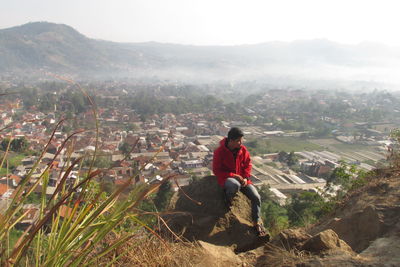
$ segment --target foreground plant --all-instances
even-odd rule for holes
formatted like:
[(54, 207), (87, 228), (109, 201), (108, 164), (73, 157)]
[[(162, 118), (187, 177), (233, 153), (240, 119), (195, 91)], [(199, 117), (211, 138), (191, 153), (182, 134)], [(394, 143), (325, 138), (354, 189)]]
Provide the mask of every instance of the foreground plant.
[[(65, 266), (92, 265), (100, 258), (117, 248), (133, 237), (134, 237), (139, 227), (146, 227), (138, 218), (139, 211), (135, 209), (141, 201), (158, 188), (161, 184), (148, 185), (144, 184), (135, 187), (124, 201), (120, 201), (119, 198), (124, 190), (134, 182), (134, 178), (141, 172), (143, 168), (157, 156), (158, 152), (121, 186), (108, 196), (98, 188), (95, 181), (105, 170), (93, 168), (96, 157), (99, 131), (96, 109), (90, 97), (77, 85), (87, 97), (91, 105), (96, 122), (96, 128), (94, 133), (96, 137), (96, 148), (93, 154), (89, 168), (85, 173), (82, 169), (83, 156), (72, 161), (70, 157), (73, 150), (67, 148), (71, 147), (71, 138), (81, 132), (76, 132), (68, 136), (52, 160), (34, 183), (32, 183), (32, 176), (37, 166), (41, 163), (49, 145), (53, 139), (56, 131), (60, 128), (64, 120), (60, 121), (54, 129), (46, 145), (31, 170), (18, 186), (8, 208), (0, 217), (0, 254), (1, 266), (13, 266), (17, 265), (36, 266)], [(10, 244), (9, 239), (10, 233), (15, 232), (15, 226), (26, 217), (28, 211), (22, 213), (24, 204), (28, 204), (30, 198), (40, 184), (41, 188), (38, 219), (22, 233), (15, 244)], [(70, 152), (60, 172), (58, 184), (53, 194), (49, 197), (46, 193), (49, 186), (49, 180), (51, 167), (63, 149)], [(99, 243), (128, 219), (133, 221), (137, 227), (131, 233), (118, 237), (105, 247), (99, 250)], [(72, 172), (79, 169), (79, 175), (74, 184), (69, 184), (68, 179)], [(12, 139), (10, 138), (1, 163), (2, 167), (6, 159)], [(117, 258), (107, 264), (112, 264)]]

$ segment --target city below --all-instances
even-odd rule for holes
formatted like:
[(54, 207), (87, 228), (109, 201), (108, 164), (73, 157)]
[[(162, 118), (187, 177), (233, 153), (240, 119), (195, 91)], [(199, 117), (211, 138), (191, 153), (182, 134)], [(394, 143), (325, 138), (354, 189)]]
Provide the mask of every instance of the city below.
[[(68, 174), (68, 184), (74, 184), (90, 167), (94, 155), (93, 167), (102, 170), (99, 181), (112, 189), (125, 184), (130, 177), (135, 176), (134, 183), (156, 183), (170, 178), (175, 191), (195, 180), (212, 174), (213, 151), (232, 126), (241, 127), (245, 134), (244, 143), (251, 153), (253, 166), (251, 179), (256, 186), (269, 185), (278, 202), (283, 205), (291, 194), (302, 190), (318, 192), (323, 189), (334, 169), (344, 164), (353, 165), (357, 170), (368, 171), (384, 164), (393, 144), (389, 133), (398, 126), (397, 115), (400, 101), (395, 96), (383, 91), (350, 94), (337, 91), (271, 90), (246, 96), (232, 85), (224, 85), (206, 90), (206, 94), (200, 95), (198, 86), (177, 85), (168, 84), (148, 86), (144, 89), (139, 85), (113, 84), (91, 85), (90, 99), (78, 90), (61, 83), (45, 83), (28, 88), (20, 95), (10, 94), (4, 97), (0, 106), (3, 156), (6, 150), (8, 162), (2, 164), (0, 185), (1, 210), (6, 208), (18, 184), (31, 172), (29, 183), (34, 184), (45, 172), (50, 175), (46, 193), (52, 196), (68, 167), (76, 159), (83, 157), (82, 163)], [(242, 97), (241, 102), (234, 102), (234, 95)], [(179, 95), (185, 86), (186, 96)], [(41, 192), (41, 186), (37, 186), (34, 191)], [(61, 119), (65, 120), (56, 127)], [(192, 108), (197, 112), (188, 112)], [(96, 132), (96, 120), (99, 126)], [(32, 97), (33, 90), (37, 97)]]

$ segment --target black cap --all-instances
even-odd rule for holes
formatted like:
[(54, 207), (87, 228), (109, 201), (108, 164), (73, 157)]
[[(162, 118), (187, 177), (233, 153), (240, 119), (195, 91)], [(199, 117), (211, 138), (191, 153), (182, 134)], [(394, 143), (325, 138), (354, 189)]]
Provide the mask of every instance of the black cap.
[(239, 138), (244, 136), (244, 135), (241, 129), (237, 127), (234, 127), (230, 129), (228, 133), (228, 139), (231, 140), (235, 140)]

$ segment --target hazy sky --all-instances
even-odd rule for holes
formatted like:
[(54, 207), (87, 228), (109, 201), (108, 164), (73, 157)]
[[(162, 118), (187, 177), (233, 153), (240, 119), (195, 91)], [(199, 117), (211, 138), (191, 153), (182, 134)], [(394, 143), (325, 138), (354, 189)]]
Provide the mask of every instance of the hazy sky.
[(324, 38), (341, 43), (355, 44), (365, 41), (370, 41), (400, 46), (400, 36), (398, 27), (400, 26), (400, 1), (390, 0), (245, 0), (91, 0), (0, 0), (0, 29), (35, 21), (46, 21), (70, 25), (88, 37), (121, 42), (140, 42), (151, 41), (203, 45), (223, 45), (250, 44), (271, 41), (289, 41), (303, 39)]

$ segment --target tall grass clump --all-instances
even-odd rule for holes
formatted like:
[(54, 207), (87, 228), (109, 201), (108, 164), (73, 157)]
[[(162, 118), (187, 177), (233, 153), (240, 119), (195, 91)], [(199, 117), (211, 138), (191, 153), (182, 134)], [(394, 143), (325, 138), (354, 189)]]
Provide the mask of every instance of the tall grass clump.
[[(59, 121), (29, 173), (24, 178), (17, 187), (7, 209), (0, 216), (0, 266), (92, 266), (97, 264), (99, 260), (142, 232), (146, 225), (139, 220), (140, 210), (137, 208), (140, 202), (156, 190), (161, 184), (146, 185), (142, 184), (134, 187), (122, 201), (120, 197), (123, 191), (134, 183), (134, 179), (157, 154), (142, 166), (121, 186), (108, 195), (99, 188), (95, 180), (106, 170), (95, 168), (94, 163), (98, 155), (99, 125), (97, 117), (96, 107), (91, 98), (79, 85), (69, 80), (60, 78), (74, 85), (85, 95), (92, 110), (95, 121), (95, 129), (91, 131), (95, 137), (95, 151), (90, 156), (90, 166), (86, 169), (82, 167), (85, 156), (80, 157), (72, 160), (73, 145), (72, 138), (83, 131), (72, 132), (64, 141), (54, 157), (37, 179), (33, 180), (33, 174), (35, 170), (42, 161), (49, 145), (54, 138), (55, 133), (64, 123), (63, 118)], [(16, 231), (16, 225), (26, 217), (28, 211), (23, 212), (23, 208), (40, 188), (38, 216), (34, 222), (24, 231)], [(65, 159), (59, 174), (58, 183), (54, 191), (50, 196), (46, 193), (49, 186), (49, 179), (53, 164), (63, 150)], [(7, 165), (7, 158), (12, 140), (12, 136), (0, 164), (0, 168)], [(132, 227), (123, 235), (118, 235), (118, 229), (128, 222)], [(79, 175), (73, 184), (67, 183), (72, 171), (78, 171)], [(113, 258), (103, 265), (111, 265), (119, 260), (120, 255)], [(115, 235), (105, 246), (104, 241), (111, 234)], [(159, 152), (163, 150), (161, 146)]]
[[(176, 267), (197, 266), (210, 258), (206, 253), (198, 244), (191, 242), (179, 242), (171, 243), (163, 241), (154, 235), (146, 236), (138, 236), (129, 240), (124, 244), (103, 257), (98, 259), (95, 266), (104, 266), (113, 261), (116, 266), (137, 266), (156, 267), (163, 266), (167, 267), (172, 266)], [(106, 236), (105, 245), (109, 242)], [(109, 239), (115, 239), (114, 234)]]
[(391, 141), (392, 139), (392, 144), (388, 147), (388, 151), (389, 153), (387, 158), (390, 164), (390, 167), (398, 169), (399, 167), (400, 169), (400, 129), (395, 129), (391, 131), (390, 135)]

